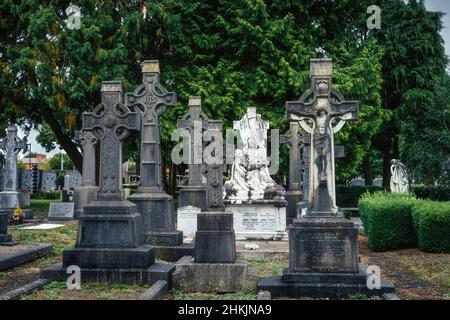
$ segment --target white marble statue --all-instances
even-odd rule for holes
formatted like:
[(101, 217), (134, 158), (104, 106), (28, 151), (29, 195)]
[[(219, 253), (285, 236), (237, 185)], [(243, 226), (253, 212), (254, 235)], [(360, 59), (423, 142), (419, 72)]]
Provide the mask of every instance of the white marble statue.
[(264, 121), (259, 114), (257, 114), (255, 108), (248, 108), (245, 116), (239, 121), (235, 121), (234, 125), (234, 129), (239, 131), (240, 136), (243, 143), (242, 149), (237, 149), (235, 153), (235, 159), (231, 173), (231, 179), (225, 183), (225, 196), (229, 199), (237, 199), (241, 200), (252, 199), (263, 199), (265, 191), (267, 187), (276, 186), (276, 184), (269, 174), (269, 162), (267, 159), (267, 131), (269, 127), (268, 121)]
[(409, 175), (406, 166), (400, 161), (396, 159), (391, 159), (391, 175), (390, 186), (391, 192), (396, 193), (409, 193)]

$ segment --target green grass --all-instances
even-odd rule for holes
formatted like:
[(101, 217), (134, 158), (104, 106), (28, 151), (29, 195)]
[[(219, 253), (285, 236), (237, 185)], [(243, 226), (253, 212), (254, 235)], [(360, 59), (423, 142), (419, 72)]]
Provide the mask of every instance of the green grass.
[(370, 297), (364, 294), (356, 294), (354, 295), (349, 295), (343, 300), (382, 300), (382, 297), (378, 296), (370, 296)]
[(114, 300), (118, 294), (132, 294), (141, 290), (148, 288), (148, 286), (141, 287), (133, 285), (118, 284), (98, 283), (82, 283), (80, 290), (68, 290), (66, 282), (50, 282), (43, 287), (39, 292), (34, 292), (31, 294), (21, 297), (21, 300), (31, 300), (44, 297), (47, 300), (61, 300), (65, 299), (65, 293), (72, 293), (85, 297), (89, 297), (99, 300)]
[(249, 260), (240, 258), (240, 260), (247, 262), (248, 266), (252, 268), (256, 269), (259, 277), (281, 276), (284, 268), (288, 267), (288, 258), (283, 259), (263, 260)]
[(60, 200), (40, 199), (32, 199), (31, 201), (31, 205), (29, 209), (35, 212), (47, 213), (50, 205), (50, 202), (60, 202)]
[(170, 292), (173, 300), (256, 300), (256, 291), (241, 292), (233, 293), (222, 294), (208, 293), (199, 293), (201, 292), (193, 293), (187, 293), (172, 289)]
[(62, 256), (63, 251), (75, 245), (78, 226), (78, 223), (70, 223), (63, 227), (49, 230), (27, 230), (15, 228), (9, 230), (9, 234), (12, 235), (13, 240), (22, 243), (49, 243), (54, 245), (54, 252), (51, 254), (37, 260), (39, 266), (49, 265)]

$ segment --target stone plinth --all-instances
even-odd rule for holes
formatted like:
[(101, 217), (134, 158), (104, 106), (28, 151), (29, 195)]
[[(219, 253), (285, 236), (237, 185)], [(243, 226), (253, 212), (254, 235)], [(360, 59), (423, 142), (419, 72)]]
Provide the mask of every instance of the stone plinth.
[(217, 212), (211, 211), (198, 214), (197, 229), (194, 254), (195, 262), (200, 263), (234, 263), (236, 260), (235, 235), (233, 229), (233, 217), (230, 212), (218, 211)]
[(11, 243), (12, 239), (10, 235), (7, 234), (8, 227), (9, 215), (10, 214), (9, 210), (0, 210), (0, 245), (3, 244), (7, 244)]
[(74, 219), (78, 219), (79, 217), (83, 212), (84, 207), (95, 199), (97, 195), (98, 189), (98, 187), (94, 186), (82, 186), (74, 189), (73, 199), (75, 204), (75, 208)]
[(225, 293), (230, 292), (239, 292), (251, 290), (256, 287), (258, 277), (256, 271), (248, 267), (246, 262), (224, 263), (195, 263), (193, 256), (185, 256), (177, 262), (175, 271), (172, 275), (172, 288), (187, 292)]
[(183, 235), (181, 231), (177, 231), (175, 228), (173, 212), (173, 202), (172, 197), (163, 192), (147, 193), (141, 193), (137, 192), (130, 196), (129, 200), (136, 204), (138, 211), (142, 217), (144, 242), (151, 245), (168, 246), (175, 246), (180, 245), (183, 241)]
[(15, 209), (20, 207), (19, 192), (15, 191), (2, 191), (4, 192), (0, 192), (0, 208), (5, 209)]
[(289, 235), (289, 272), (293, 273), (300, 272), (347, 272), (354, 273), (358, 272), (357, 243), (358, 232), (351, 221), (343, 218), (335, 217), (304, 217), (306, 218), (295, 219), (290, 228)]
[(287, 240), (286, 221), (286, 206), (287, 202), (284, 200), (250, 200), (246, 201), (232, 200), (224, 200), (226, 210), (232, 212), (233, 216), (233, 221), (236, 238), (238, 240)]
[(27, 208), (31, 206), (31, 193), (27, 191), (28, 192), (19, 192), (19, 202), (20, 208)]
[(286, 211), (286, 225), (288, 225), (292, 224), (293, 220), (297, 218), (297, 204), (302, 198), (302, 192), (300, 191), (287, 191), (285, 194), (285, 198), (287, 202)]
[(358, 232), (352, 222), (338, 216), (318, 217), (307, 216), (303, 218), (295, 219), (289, 230), (289, 267), (284, 270), (281, 277), (263, 278), (258, 284), (258, 290), (269, 290), (273, 297), (306, 297), (339, 299), (346, 298), (350, 295), (361, 294), (369, 296), (380, 296), (384, 293), (394, 293), (394, 287), (382, 281), (379, 289), (369, 289), (367, 283), (368, 275), (364, 266), (358, 264), (358, 257), (357, 240)]
[(203, 186), (185, 186), (180, 188), (180, 192), (179, 201), (178, 207), (192, 206), (200, 208), (202, 210), (206, 210), (206, 188)]

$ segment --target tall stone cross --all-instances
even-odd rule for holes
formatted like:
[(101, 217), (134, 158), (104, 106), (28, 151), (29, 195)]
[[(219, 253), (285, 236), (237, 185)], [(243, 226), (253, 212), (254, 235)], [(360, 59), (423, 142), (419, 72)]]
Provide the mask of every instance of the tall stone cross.
[(137, 112), (132, 112), (121, 103), (122, 91), (122, 83), (119, 81), (103, 81), (101, 91), (102, 95), (101, 102), (92, 113), (83, 113), (83, 129), (87, 131), (93, 131), (100, 143), (100, 172), (98, 198), (102, 200), (122, 200), (123, 196), (122, 181), (122, 141), (128, 136), (129, 130), (140, 130), (140, 116)]
[(298, 122), (290, 122), (290, 129), (285, 134), (280, 136), (280, 144), (286, 144), (289, 150), (289, 179), (288, 177), (289, 185), (288, 191), (299, 191), (301, 182), (301, 149), (304, 141), (304, 135), (300, 131), (300, 127)]
[(82, 186), (95, 186), (95, 182), (96, 178), (95, 171), (96, 161), (95, 146), (98, 142), (97, 136), (91, 131), (82, 130), (75, 132), (75, 139), (80, 142), (83, 148), (83, 163), (82, 182)]
[(126, 106), (133, 110), (138, 110), (142, 113), (141, 130), (141, 144), (140, 179), (139, 192), (153, 192), (151, 191), (161, 192), (163, 189), (161, 181), (161, 161), (159, 117), (165, 112), (168, 106), (175, 106), (177, 101), (176, 93), (168, 92), (159, 81), (160, 71), (158, 60), (145, 60), (142, 69), (143, 79), (143, 83), (138, 86), (133, 93), (127, 93), (125, 99)]
[[(207, 206), (207, 211), (224, 211), (225, 207), (223, 201), (223, 172), (225, 167), (222, 158), (222, 163), (202, 163), (202, 171), (206, 176), (206, 184)], [(217, 132), (216, 134), (212, 133), (212, 136), (221, 135), (222, 133), (222, 125), (221, 121), (216, 121), (210, 120), (208, 130)]]
[(344, 97), (332, 88), (332, 59), (312, 59), (310, 67), (311, 79), (311, 88), (302, 95), (298, 101), (286, 102), (286, 112), (290, 121), (299, 121), (302, 128), (311, 135), (309, 189), (309, 200), (308, 215), (337, 215), (337, 210), (335, 192), (334, 141), (334, 135), (342, 128), (347, 120), (358, 120), (358, 103), (354, 101), (345, 101)]
[(0, 141), (0, 148), (6, 151), (4, 182), (4, 191), (17, 191), (17, 155), (22, 149), (25, 153), (27, 150), (27, 138), (22, 139), (18, 138), (17, 133), (17, 129), (14, 125), (7, 128), (7, 135), (4, 139)]
[[(177, 121), (177, 128), (189, 130), (190, 136), (190, 146), (189, 153), (190, 151), (189, 164), (189, 186), (203, 186), (201, 170), (202, 156), (202, 129), (208, 129), (208, 117), (201, 111), (201, 97), (195, 96), (189, 97), (189, 110), (183, 117)], [(194, 124), (201, 123), (201, 127), (197, 128)]]

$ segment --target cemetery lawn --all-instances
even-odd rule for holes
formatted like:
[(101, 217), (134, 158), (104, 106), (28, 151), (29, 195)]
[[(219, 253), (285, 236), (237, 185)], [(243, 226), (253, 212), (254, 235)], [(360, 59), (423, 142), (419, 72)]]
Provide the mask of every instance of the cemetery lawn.
[[(436, 254), (426, 253), (416, 249), (407, 249), (384, 252), (373, 252), (368, 249), (366, 236), (359, 236), (359, 243), (361, 259), (364, 264), (380, 266), (383, 278), (396, 285), (397, 295), (402, 299), (450, 299), (450, 254)], [(23, 230), (10, 227), (9, 232), (15, 241), (23, 243), (52, 243), (55, 250), (53, 254), (14, 268), (0, 272), (0, 294), (4, 293), (22, 286), (39, 278), (39, 268), (62, 261), (62, 252), (75, 244), (78, 222), (72, 222), (61, 228), (50, 230)], [(82, 299), (86, 300), (135, 299), (149, 287), (112, 284), (94, 284), (84, 283), (81, 290), (67, 290), (64, 282), (51, 282), (36, 292), (20, 298), (37, 300), (44, 299)], [(163, 299), (186, 300), (226, 300), (230, 299), (243, 300), (256, 300), (256, 291), (242, 292), (230, 294), (185, 293), (172, 289)], [(247, 262), (249, 266), (256, 269), (260, 277), (275, 276), (281, 275), (283, 268), (288, 267), (288, 258), (256, 260), (240, 259)], [(366, 297), (354, 296), (347, 299), (366, 299)]]
[(60, 202), (60, 200), (42, 199), (32, 199), (31, 201), (31, 205), (29, 209), (33, 211), (33, 213), (37, 214), (40, 216), (39, 214), (45, 213), (45, 217), (47, 217), (47, 215), (49, 208), (51, 202)]
[(373, 252), (368, 249), (367, 237), (359, 236), (359, 250), (362, 261), (365, 265), (378, 265), (381, 269), (381, 276), (396, 286), (396, 294), (402, 299), (425, 299), (429, 300), (434, 299), (439, 300), (443, 299), (450, 300), (450, 254), (439, 254), (423, 252), (415, 248), (383, 252)]

